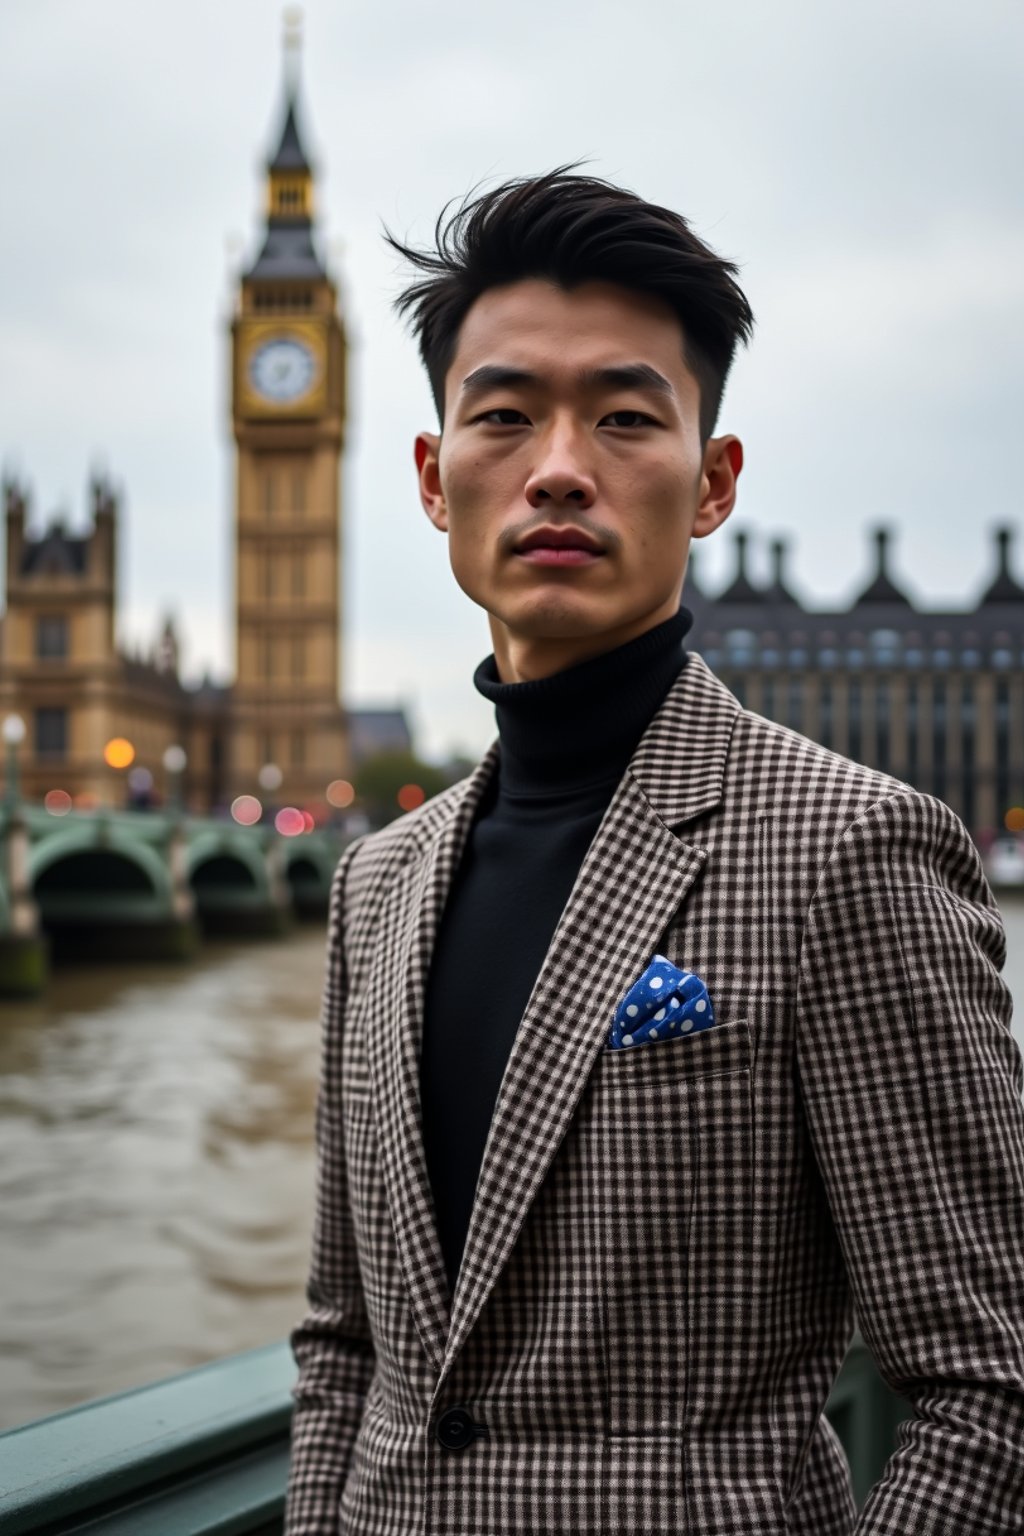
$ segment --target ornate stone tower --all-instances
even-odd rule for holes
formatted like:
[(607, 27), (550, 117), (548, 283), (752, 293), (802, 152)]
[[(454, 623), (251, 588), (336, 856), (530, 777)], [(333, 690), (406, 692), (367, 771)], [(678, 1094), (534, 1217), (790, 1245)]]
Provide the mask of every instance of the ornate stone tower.
[(269, 798), (279, 804), (323, 805), (327, 784), (347, 771), (348, 755), (344, 713), (339, 703), (341, 527), (339, 473), (345, 422), (346, 341), (337, 308), (337, 291), (314, 246), (314, 174), (298, 130), (295, 68), (289, 70), (284, 126), (268, 168), (266, 223), (259, 255), (242, 278), (232, 327), (232, 422), (237, 451), (235, 538), (236, 655), (231, 791), (259, 793), (259, 769), (273, 762), (284, 778)]

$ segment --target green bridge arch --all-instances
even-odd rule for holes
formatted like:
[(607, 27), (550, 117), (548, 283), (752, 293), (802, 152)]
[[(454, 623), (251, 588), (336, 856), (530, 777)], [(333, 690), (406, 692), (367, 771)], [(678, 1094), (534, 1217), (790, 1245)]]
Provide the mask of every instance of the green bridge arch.
[[(28, 879), (44, 920), (68, 920), (86, 915), (95, 922), (115, 918), (135, 923), (169, 916), (173, 909), (173, 885), (169, 868), (157, 849), (124, 833), (119, 827), (91, 825), (65, 828), (30, 845), (28, 861)], [(63, 888), (57, 880), (47, 880), (48, 873), (58, 871), (62, 864), (76, 875)], [(96, 877), (94, 883), (88, 879), (90, 865)]]

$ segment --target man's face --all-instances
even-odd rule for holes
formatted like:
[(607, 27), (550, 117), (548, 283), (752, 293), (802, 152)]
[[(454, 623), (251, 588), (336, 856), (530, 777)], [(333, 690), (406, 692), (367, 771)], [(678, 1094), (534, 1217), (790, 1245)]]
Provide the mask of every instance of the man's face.
[(461, 588), (488, 613), (501, 676), (541, 676), (623, 642), (677, 611), (690, 538), (709, 532), (731, 511), (742, 454), (736, 438), (713, 439), (702, 452), (699, 435), (699, 388), (684, 361), (682, 328), (666, 304), (596, 281), (567, 292), (544, 280), (527, 280), (487, 291), (468, 311), (447, 376), (443, 435), (420, 434), (416, 453), (423, 503), (434, 524), (448, 533), (451, 567)]

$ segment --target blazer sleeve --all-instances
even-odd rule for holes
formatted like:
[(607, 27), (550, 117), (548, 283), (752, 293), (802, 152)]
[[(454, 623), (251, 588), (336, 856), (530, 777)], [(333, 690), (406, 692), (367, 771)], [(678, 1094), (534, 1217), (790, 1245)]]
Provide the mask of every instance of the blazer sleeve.
[(356, 844), (345, 851), (335, 871), (330, 892), (327, 952), (321, 1012), (322, 1051), (316, 1114), (317, 1183), (311, 1267), (307, 1289), (308, 1311), (290, 1337), (299, 1372), (293, 1392), (294, 1405), (284, 1536), (337, 1536), (339, 1503), (375, 1362), (372, 1340), (364, 1301), (350, 1209), (340, 1105), (342, 1038), (347, 982), (344, 942), (344, 886)]
[(799, 1082), (815, 1154), (852, 1289), (859, 1327), (884, 1378), (915, 1410), (898, 1430), (896, 1448), (857, 1520), (856, 1536), (1003, 1536), (1024, 1530), (1024, 1069), (1010, 1030), (1011, 998), (1000, 974), (1005, 957), (1004, 929), (975, 848), (959, 819), (940, 802), (906, 788), (877, 802), (848, 827), (826, 863), (806, 916), (797, 987), (797, 1054)]

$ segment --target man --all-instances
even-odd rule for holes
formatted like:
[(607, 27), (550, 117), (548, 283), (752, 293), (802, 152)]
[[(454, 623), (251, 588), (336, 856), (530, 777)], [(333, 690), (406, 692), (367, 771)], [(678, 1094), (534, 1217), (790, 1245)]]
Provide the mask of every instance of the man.
[[(436, 251), (404, 251), (422, 274), (399, 302), (412, 313), (443, 428), (415, 441), (421, 501), (448, 541), (455, 580), (488, 613), (494, 650), (473, 681), (496, 706), (499, 737), (469, 778), (343, 854), (333, 883), (323, 1021), (318, 1200), (308, 1313), (292, 1338), (299, 1365), (287, 1521), (288, 1536), (553, 1536), (627, 1532), (735, 1536), (931, 1536), (1024, 1531), (1024, 1073), (1009, 1028), (1002, 925), (970, 838), (946, 806), (746, 711), (682, 640), (690, 619), (679, 603), (690, 539), (710, 535), (731, 513), (744, 455), (734, 435), (713, 435), (725, 377), (753, 318), (734, 274), (676, 215), (599, 181), (564, 170), (481, 195), (440, 226)], [(882, 1374), (914, 1407), (883, 1478), (856, 1519), (843, 1454), (822, 1410), (852, 1334), (854, 1310)], [(629, 1001), (666, 982), (688, 1018)]]

